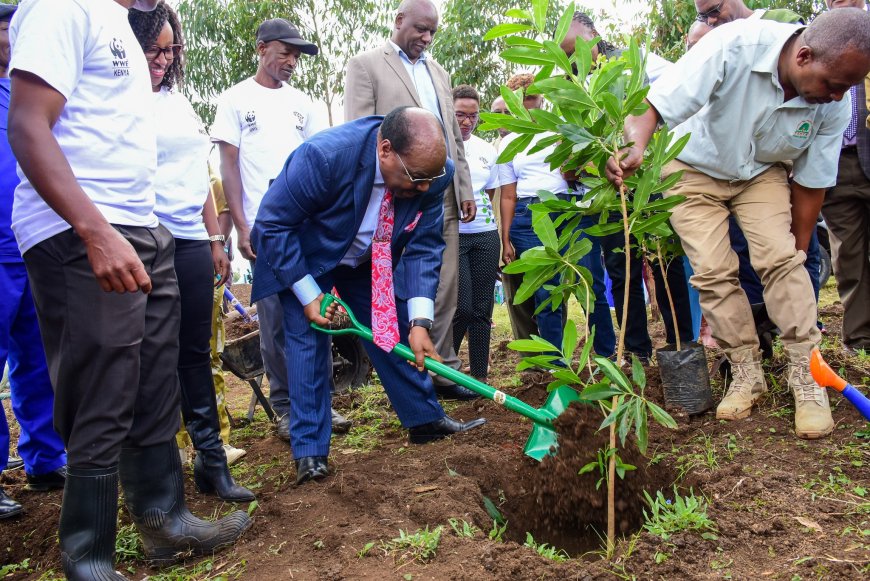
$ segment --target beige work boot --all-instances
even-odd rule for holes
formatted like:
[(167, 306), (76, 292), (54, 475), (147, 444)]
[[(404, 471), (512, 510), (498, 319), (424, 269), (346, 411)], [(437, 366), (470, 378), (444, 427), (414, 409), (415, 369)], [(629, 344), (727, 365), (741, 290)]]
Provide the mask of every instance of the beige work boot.
[(716, 414), (717, 419), (734, 420), (746, 418), (750, 415), (753, 406), (767, 390), (762, 371), (760, 353), (756, 347), (744, 347), (731, 350), (726, 354), (731, 364), (732, 380), (725, 396), (717, 407)]
[(799, 438), (808, 439), (817, 439), (828, 435), (834, 430), (834, 422), (832, 418), (827, 391), (816, 383), (809, 370), (809, 359), (811, 351), (815, 347), (815, 343), (798, 343), (785, 346), (789, 357), (788, 374), (788, 383), (795, 398), (795, 433)]

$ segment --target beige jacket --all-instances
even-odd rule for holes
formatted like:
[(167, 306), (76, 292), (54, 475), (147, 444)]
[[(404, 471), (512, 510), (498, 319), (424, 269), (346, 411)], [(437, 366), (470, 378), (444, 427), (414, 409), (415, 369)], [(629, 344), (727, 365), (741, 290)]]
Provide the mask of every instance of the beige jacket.
[[(400, 106), (422, 106), (420, 98), (398, 54), (388, 42), (381, 47), (362, 53), (350, 59), (347, 65), (344, 104), (345, 121), (351, 121), (368, 115), (385, 115)], [(460, 201), (474, 200), (469, 170), (465, 157), (462, 138), (453, 107), (452, 88), (448, 73), (432, 59), (428, 58), (426, 62), (434, 84), (447, 137), (448, 152), (455, 165), (452, 193), (458, 209)], [(449, 187), (444, 197), (451, 194)]]

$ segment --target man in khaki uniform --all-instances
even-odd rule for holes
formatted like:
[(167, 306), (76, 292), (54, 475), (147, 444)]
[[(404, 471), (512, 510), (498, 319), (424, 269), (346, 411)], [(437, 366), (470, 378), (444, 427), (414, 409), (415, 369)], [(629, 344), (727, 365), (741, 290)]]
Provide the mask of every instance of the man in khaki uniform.
[[(760, 363), (759, 345), (748, 300), (739, 285), (737, 257), (730, 247), (727, 218), (733, 213), (747, 237), (754, 265), (764, 284), (764, 297), (772, 320), (781, 328), (781, 338), (790, 359), (788, 381), (796, 403), (796, 434), (804, 439), (827, 436), (834, 428), (826, 392), (814, 382), (808, 368), (809, 354), (821, 338), (815, 322), (816, 307), (810, 279), (802, 263), (826, 189), (834, 185), (841, 138), (849, 120), (850, 100), (843, 97), (870, 72), (870, 14), (860, 10), (844, 9), (821, 14), (808, 28), (757, 20), (714, 29), (650, 88), (647, 113), (626, 121), (625, 141), (634, 145), (624, 149), (621, 161), (608, 161), (607, 176), (616, 186), (640, 165), (646, 145), (660, 120), (674, 128), (677, 135), (693, 134), (686, 147), (664, 173), (683, 170), (682, 179), (667, 195), (685, 195), (687, 200), (673, 210), (672, 223), (696, 272), (691, 281), (700, 293), (702, 310), (732, 364), (734, 379), (717, 410), (718, 419), (744, 419), (766, 389)], [(793, 161), (793, 179), (790, 183), (782, 162)]]
[[(444, 363), (458, 370), (460, 363), (454, 351), (452, 325), (457, 302), (458, 282), (458, 224), (460, 217), (464, 223), (472, 221), (476, 211), (469, 170), (465, 158), (461, 134), (453, 109), (452, 87), (448, 73), (425, 52), (438, 28), (438, 9), (428, 0), (404, 0), (398, 9), (391, 38), (385, 45), (351, 58), (347, 65), (344, 106), (345, 120), (350, 121), (369, 115), (385, 115), (400, 106), (413, 106), (425, 108), (437, 116), (444, 129), (449, 156), (455, 163), (454, 183), (445, 191), (444, 208), (444, 239), (447, 245), (443, 254), (439, 286), (437, 291), (431, 337)], [(435, 375), (436, 392), (443, 397), (453, 399), (474, 399), (476, 394)]]

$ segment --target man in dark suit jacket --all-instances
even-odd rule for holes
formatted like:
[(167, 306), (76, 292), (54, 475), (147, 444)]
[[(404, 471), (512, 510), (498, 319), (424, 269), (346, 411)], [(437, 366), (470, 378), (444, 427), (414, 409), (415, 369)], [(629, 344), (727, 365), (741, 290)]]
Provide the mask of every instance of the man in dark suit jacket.
[(424, 443), (483, 424), (483, 418), (464, 424), (447, 417), (436, 398), (434, 386), (422, 366), (424, 356), (438, 357), (428, 333), (434, 317), (434, 303), (443, 249), (443, 194), (453, 175), (453, 163), (447, 159), (441, 124), (434, 115), (422, 109), (403, 107), (383, 117), (368, 117), (322, 132), (296, 149), (265, 195), (256, 220), (252, 239), (258, 255), (252, 301), (278, 292), (283, 306), (291, 406), (290, 435), (297, 471), (297, 483), (326, 477), (330, 435), (330, 390), (327, 360), (329, 352), (328, 336), (311, 329), (309, 322), (327, 325), (332, 308), (325, 319), (319, 314), (324, 290), (335, 287), (363, 324), (371, 326), (372, 296), (372, 238), (378, 224), (381, 203), (388, 191), (393, 194), (394, 224), (391, 245), (394, 290), (400, 338), (408, 343), (417, 356), (417, 369), (371, 343), (365, 346), (402, 425), (410, 429), (411, 443)]

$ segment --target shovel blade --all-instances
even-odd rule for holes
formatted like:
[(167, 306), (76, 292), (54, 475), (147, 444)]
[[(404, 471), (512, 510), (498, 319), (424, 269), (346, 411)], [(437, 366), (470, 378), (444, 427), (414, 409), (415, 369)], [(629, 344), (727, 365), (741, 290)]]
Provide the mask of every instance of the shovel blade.
[[(549, 455), (555, 455), (558, 449), (558, 439), (556, 431), (551, 426), (545, 426), (536, 422), (523, 450), (526, 455), (538, 461)], [(576, 390), (566, 386), (559, 386), (551, 392), (544, 406), (539, 410), (547, 415), (553, 420), (566, 410), (571, 402), (579, 400), (579, 395)]]

